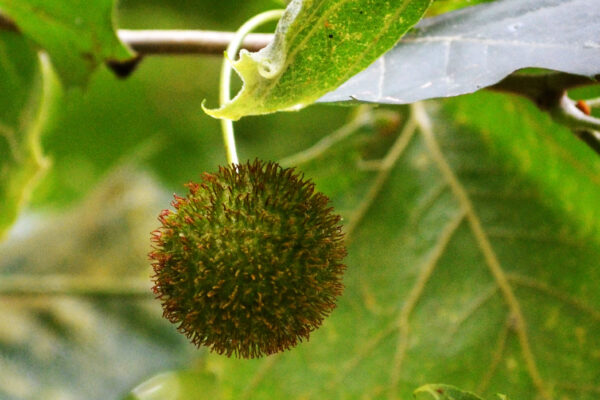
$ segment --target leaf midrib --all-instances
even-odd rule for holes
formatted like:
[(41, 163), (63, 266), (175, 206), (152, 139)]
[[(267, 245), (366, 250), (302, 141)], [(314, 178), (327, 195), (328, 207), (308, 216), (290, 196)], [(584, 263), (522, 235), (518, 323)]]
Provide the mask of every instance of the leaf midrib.
[(545, 383), (540, 374), (529, 340), (526, 321), (521, 310), (520, 304), (516, 297), (506, 274), (482, 226), (481, 221), (465, 188), (453, 171), (436, 141), (429, 118), (421, 103), (415, 103), (411, 107), (418, 124), (426, 145), (433, 159), (460, 205), (465, 209), (466, 217), (477, 244), (485, 260), (486, 264), (498, 286), (511, 312), (510, 317), (515, 321), (514, 328), (521, 348), (528, 372), (539, 394), (545, 399), (553, 398), (548, 391)]

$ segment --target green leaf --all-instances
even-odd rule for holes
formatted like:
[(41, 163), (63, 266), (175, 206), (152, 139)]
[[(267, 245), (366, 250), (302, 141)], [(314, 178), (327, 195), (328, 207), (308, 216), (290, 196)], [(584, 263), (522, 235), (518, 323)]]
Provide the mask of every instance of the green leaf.
[(27, 40), (15, 33), (7, 32), (0, 32), (0, 102), (0, 202), (2, 206), (0, 210), (0, 240), (15, 220), (20, 210), (27, 201), (33, 188), (46, 169), (48, 164), (42, 153), (40, 137), (54, 100), (53, 89), (56, 85), (47, 62), (40, 61), (36, 52)]
[[(417, 389), (414, 393), (415, 399), (420, 400), (482, 400), (481, 398), (469, 392), (463, 391), (455, 387), (449, 385), (435, 384), (428, 384), (430, 385), (425, 385)], [(506, 396), (498, 395), (501, 400), (507, 400)]]
[[(600, 247), (598, 239), (579, 233), (580, 221), (574, 220), (552, 200), (536, 177), (515, 166), (515, 160), (489, 150), (488, 133), (464, 118), (458, 120), (440, 102), (425, 110), (418, 105), (405, 112), (403, 132), (392, 135), (363, 129), (298, 168), (316, 180), (319, 189), (329, 195), (345, 219), (350, 241), (344, 292), (335, 311), (309, 341), (286, 353), (260, 360), (233, 360), (210, 354), (206, 363), (220, 373), (220, 387), (232, 390), (230, 397), (251, 399), (292, 398), (320, 399), (367, 398), (411, 399), (413, 390), (428, 381), (445, 381), (492, 399), (499, 391), (517, 399), (544, 398), (595, 399), (600, 375), (600, 336), (600, 298), (598, 294)], [(502, 113), (504, 120), (515, 118), (514, 114)]]
[(494, 1), (495, 0), (436, 0), (431, 6), (427, 13), (428, 16), (433, 16), (456, 10), (462, 8), (482, 3)]
[(160, 374), (151, 378), (134, 388), (130, 394), (122, 400), (194, 400), (217, 399), (218, 392), (216, 389), (216, 378), (213, 374), (191, 371), (174, 371)]
[(0, 10), (14, 20), (21, 31), (48, 52), (58, 74), (63, 82), (69, 85), (82, 85), (86, 83), (90, 75), (99, 64), (106, 61), (126, 60), (132, 56), (131, 52), (119, 41), (113, 27), (112, 16), (113, 0), (78, 0), (58, 1), (36, 0), (0, 0)]
[(583, 234), (590, 234), (600, 238), (600, 157), (582, 142), (567, 128), (552, 122), (551, 118), (529, 101), (515, 96), (509, 96), (483, 91), (470, 96), (462, 96), (448, 102), (445, 112), (447, 118), (454, 118), (483, 133), (492, 151), (537, 184), (537, 188), (545, 202), (558, 209), (562, 209)]
[(240, 52), (240, 58), (233, 65), (245, 84), (239, 94), (230, 102), (217, 110), (205, 110), (210, 116), (236, 120), (243, 116), (262, 114), (288, 109), (296, 110), (312, 103), (324, 94), (334, 89), (353, 75), (365, 68), (397, 42), (403, 34), (421, 18), (432, 0), (292, 0), (278, 25), (273, 43), (256, 53)]

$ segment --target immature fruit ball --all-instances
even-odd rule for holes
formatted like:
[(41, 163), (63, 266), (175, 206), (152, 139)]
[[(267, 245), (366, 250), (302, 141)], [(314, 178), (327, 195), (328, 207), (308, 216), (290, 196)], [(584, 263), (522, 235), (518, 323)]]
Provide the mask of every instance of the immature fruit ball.
[(189, 193), (186, 197), (176, 196), (172, 204), (176, 211), (164, 210), (159, 216), (162, 226), (153, 233), (154, 250), (149, 255), (154, 261), (154, 291), (162, 303), (165, 316), (197, 346), (204, 345), (217, 353), (247, 358), (259, 357), (287, 349), (308, 338), (335, 306), (335, 301), (342, 291), (343, 258), (346, 254), (339, 216), (334, 214), (327, 197), (315, 191), (313, 184), (291, 169), (283, 169), (277, 163), (257, 161), (221, 168), (214, 174), (204, 174), (202, 183), (188, 183)]

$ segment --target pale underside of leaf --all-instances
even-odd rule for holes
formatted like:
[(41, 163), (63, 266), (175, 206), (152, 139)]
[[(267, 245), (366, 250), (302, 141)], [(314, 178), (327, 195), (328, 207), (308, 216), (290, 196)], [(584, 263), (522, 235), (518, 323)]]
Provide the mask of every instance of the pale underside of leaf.
[(600, 42), (598, 38), (600, 30), (600, 8), (596, 0), (503, 0), (471, 7), (422, 21), (416, 28), (415, 32), (408, 35), (368, 68), (350, 79), (337, 89), (321, 98), (318, 102), (334, 102), (357, 101), (391, 104), (407, 104), (426, 99), (455, 96), (473, 92), (496, 83), (514, 71), (529, 67), (538, 67), (580, 75), (592, 76), (600, 74)]

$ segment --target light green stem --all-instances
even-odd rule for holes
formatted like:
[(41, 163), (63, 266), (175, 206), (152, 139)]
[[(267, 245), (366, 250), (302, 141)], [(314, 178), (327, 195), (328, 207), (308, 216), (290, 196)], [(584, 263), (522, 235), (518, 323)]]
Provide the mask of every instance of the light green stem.
[[(232, 64), (234, 58), (237, 54), (245, 36), (261, 24), (278, 19), (282, 16), (284, 10), (272, 10), (257, 15), (250, 19), (239, 28), (226, 50), (225, 55), (225, 59), (222, 66), (220, 84), (220, 104), (223, 105), (230, 101), (230, 91)], [(233, 124), (232, 120), (222, 119), (221, 122), (224, 143), (227, 155), (228, 164), (239, 164), (235, 142)]]

